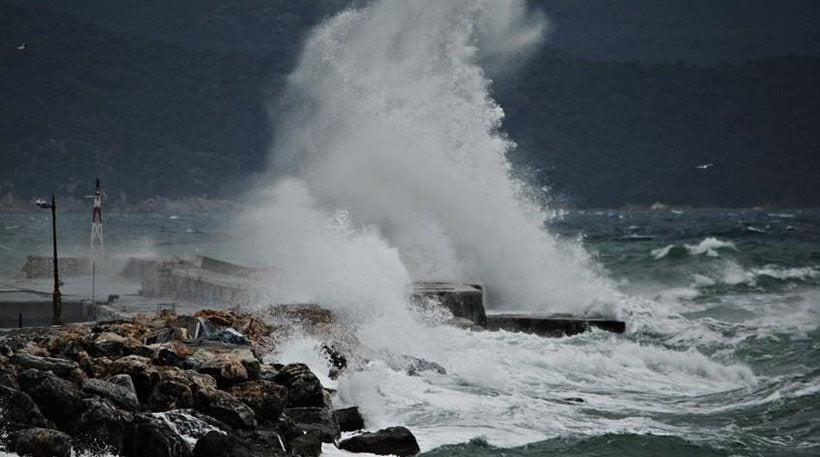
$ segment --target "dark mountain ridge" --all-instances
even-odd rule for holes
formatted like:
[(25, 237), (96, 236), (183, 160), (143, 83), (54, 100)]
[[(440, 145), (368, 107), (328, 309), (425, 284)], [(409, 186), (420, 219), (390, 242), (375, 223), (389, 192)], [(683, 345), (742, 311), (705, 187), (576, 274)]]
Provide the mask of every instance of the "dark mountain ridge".
[[(87, 193), (97, 175), (103, 180), (114, 202), (138, 202), (155, 196), (229, 198), (249, 176), (264, 168), (271, 138), (271, 118), (286, 113), (267, 112), (292, 67), (306, 29), (347, 2), (292, 2), (288, 5), (253, 1), (237, 4), (243, 14), (220, 9), (218, 0), (203, 1), (200, 15), (190, 16), (190, 4), (182, 1), (166, 24), (150, 24), (149, 17), (133, 21), (155, 31), (105, 25), (101, 18), (91, 22), (57, 9), (0, 3), (0, 84), (5, 98), (0, 108), (0, 197), (26, 200), (53, 192), (75, 199)], [(534, 176), (578, 206), (648, 205), (656, 201), (692, 206), (820, 205), (817, 178), (820, 167), (820, 59), (817, 55), (768, 58), (715, 65), (669, 64), (590, 60), (544, 48), (514, 76), (494, 82), (493, 92), (508, 114), (504, 128), (520, 146), (510, 157), (521, 168), (535, 169)], [(135, 5), (89, 1), (76, 3), (120, 18)], [(169, 31), (172, 24), (216, 24), (212, 42), (197, 42), (196, 36), (210, 36), (207, 30), (179, 30), (178, 37)], [(244, 21), (255, 21), (246, 34), (229, 34), (243, 27)], [(267, 4), (269, 8), (257, 19), (252, 13)], [(707, 169), (694, 168), (704, 163), (715, 163)], [(26, 41), (27, 48), (19, 51), (16, 44)]]

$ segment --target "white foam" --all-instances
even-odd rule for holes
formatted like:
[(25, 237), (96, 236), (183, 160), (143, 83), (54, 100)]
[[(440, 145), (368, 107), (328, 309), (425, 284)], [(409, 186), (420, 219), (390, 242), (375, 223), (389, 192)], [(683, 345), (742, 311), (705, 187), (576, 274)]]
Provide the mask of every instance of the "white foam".
[[(377, 360), (372, 361), (363, 371), (344, 374), (338, 381), (338, 396), (343, 403), (358, 405), (371, 429), (400, 423), (412, 429), (425, 449), (448, 443), (462, 442), (477, 436), (484, 436), (494, 445), (513, 446), (558, 435), (598, 433), (604, 426), (607, 431), (631, 429), (604, 418), (600, 411), (635, 410), (638, 417), (641, 412), (676, 411), (672, 398), (688, 398), (756, 384), (756, 377), (743, 365), (720, 365), (695, 350), (679, 351), (639, 344), (599, 333), (558, 340), (504, 332), (470, 332), (447, 328), (427, 329), (419, 338), (422, 343), (417, 355), (433, 357), (447, 369), (447, 375), (426, 372), (420, 377), (411, 377)], [(597, 412), (580, 412), (578, 406), (561, 402), (565, 397), (583, 397), (586, 401), (583, 407)], [(670, 427), (647, 420), (643, 425), (645, 430), (671, 432)]]
[(716, 257), (720, 254), (716, 253), (718, 249), (727, 249), (738, 250), (733, 242), (720, 240), (714, 237), (707, 237), (696, 245), (684, 245), (691, 255), (701, 255), (701, 254), (713, 257)]

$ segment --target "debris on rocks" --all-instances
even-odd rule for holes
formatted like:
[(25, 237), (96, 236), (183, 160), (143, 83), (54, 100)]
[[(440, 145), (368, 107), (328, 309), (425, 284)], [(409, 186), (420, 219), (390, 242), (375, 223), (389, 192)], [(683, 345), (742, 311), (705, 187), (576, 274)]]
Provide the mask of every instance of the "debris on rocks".
[[(203, 310), (190, 317), (165, 310), (160, 317), (137, 316), (133, 320), (22, 329), (0, 335), (0, 448), (31, 456), (64, 456), (105, 451), (125, 457), (260, 456), (319, 456), (323, 442), (335, 443), (343, 431), (363, 430), (365, 423), (356, 407), (332, 410), (332, 394), (306, 364), (298, 363), (284, 365), (263, 361), (259, 354), (270, 353), (277, 342), (297, 331), (329, 332), (335, 336), (316, 348), (326, 355), (334, 378), (350, 367), (344, 351), (357, 343), (329, 311), (314, 305), (280, 305), (263, 313), (264, 317), (234, 310)], [(388, 429), (343, 440), (347, 448), (412, 455), (415, 440), (407, 429)], [(407, 362), (419, 371), (437, 370), (436, 364)]]

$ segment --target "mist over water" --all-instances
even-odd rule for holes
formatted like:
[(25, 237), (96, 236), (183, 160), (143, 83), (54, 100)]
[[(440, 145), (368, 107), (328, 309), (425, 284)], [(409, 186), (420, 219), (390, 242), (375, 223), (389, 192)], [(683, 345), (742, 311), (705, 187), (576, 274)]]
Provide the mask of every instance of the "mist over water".
[[(602, 294), (601, 281), (586, 265), (588, 258), (580, 246), (557, 240), (542, 228), (547, 215), (528, 186), (514, 177), (506, 154), (516, 145), (502, 133), (503, 110), (489, 95), (490, 75), (503, 75), (542, 41), (547, 24), (539, 13), (528, 11), (524, 1), (407, 1), (383, 0), (362, 9), (344, 11), (317, 28), (307, 41), (297, 69), (290, 77), (288, 91), (278, 111), (269, 185), (259, 190), (253, 216), (247, 217), (257, 251), (282, 270), (276, 282), (295, 298), (320, 300), (330, 305), (346, 302), (374, 309), (399, 301), (411, 280), (479, 281), (486, 286), (492, 308), (568, 311), (582, 310)], [(321, 291), (334, 290), (332, 298)]]

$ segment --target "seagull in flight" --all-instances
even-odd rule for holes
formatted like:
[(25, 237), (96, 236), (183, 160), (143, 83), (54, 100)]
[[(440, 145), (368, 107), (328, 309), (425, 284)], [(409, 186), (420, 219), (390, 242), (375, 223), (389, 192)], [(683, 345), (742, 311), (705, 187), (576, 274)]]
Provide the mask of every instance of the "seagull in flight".
[(714, 163), (705, 163), (707, 164), (703, 164), (695, 166), (694, 168), (704, 170), (714, 165)]
[(17, 47), (18, 50), (23, 50), (27, 48), (27, 46), (26, 42), (21, 42)]

